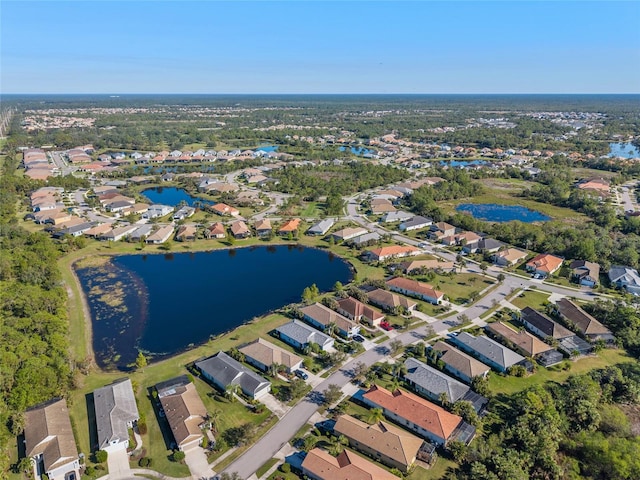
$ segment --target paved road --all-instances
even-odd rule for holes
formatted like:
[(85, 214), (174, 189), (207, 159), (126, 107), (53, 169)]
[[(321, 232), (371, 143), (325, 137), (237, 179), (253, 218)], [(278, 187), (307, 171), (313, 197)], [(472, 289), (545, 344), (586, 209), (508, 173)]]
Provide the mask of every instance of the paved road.
[(640, 208), (635, 200), (635, 195), (633, 191), (636, 188), (637, 184), (636, 182), (628, 182), (621, 187), (621, 192), (619, 195), (619, 199), (624, 212), (640, 210)]

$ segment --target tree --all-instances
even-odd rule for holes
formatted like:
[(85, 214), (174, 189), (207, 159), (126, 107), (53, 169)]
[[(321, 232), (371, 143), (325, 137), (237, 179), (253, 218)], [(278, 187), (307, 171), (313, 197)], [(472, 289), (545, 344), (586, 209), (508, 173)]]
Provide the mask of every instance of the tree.
[(389, 344), (390, 351), (392, 356), (393, 356), (397, 355), (400, 351), (402, 349), (403, 345), (402, 341), (398, 339), (393, 339)]
[(147, 365), (147, 359), (145, 356), (142, 352), (143, 351), (138, 351), (138, 355), (135, 362), (136, 369), (142, 371)]
[(342, 394), (341, 388), (335, 384), (331, 384), (323, 391), (324, 403), (326, 405), (330, 405), (336, 402), (341, 398)]
[(225, 394), (224, 392), (225, 397), (233, 402), (235, 401), (237, 392), (239, 391), (239, 385), (233, 383), (228, 385), (225, 389)]
[(397, 378), (404, 377), (407, 373), (407, 369), (406, 365), (402, 362), (396, 362), (393, 366), (392, 368), (393, 376)]
[(359, 381), (363, 379), (366, 374), (368, 370), (368, 369), (367, 365), (362, 362), (357, 362), (359, 363), (356, 363), (353, 369), (353, 378), (355, 381)]
[(485, 274), (488, 269), (488, 264), (486, 262), (482, 262), (481, 264), (480, 262), (480, 268), (483, 274)]
[(185, 458), (185, 454), (183, 451), (177, 450), (173, 452), (172, 457), (172, 461), (177, 462), (183, 462)]
[(497, 276), (497, 279), (499, 283), (503, 283), (506, 278), (506, 277), (503, 273), (499, 273)]
[(97, 463), (103, 463), (107, 461), (108, 457), (108, 452), (104, 450), (99, 450), (95, 452), (95, 459)]
[(219, 426), (220, 419), (222, 412), (221, 410), (217, 409), (212, 412), (207, 412), (207, 419), (210, 425), (210, 427), (213, 431), (217, 433)]
[(333, 290), (337, 292), (341, 292), (344, 290), (344, 286), (343, 285), (340, 281), (336, 281), (334, 285)]

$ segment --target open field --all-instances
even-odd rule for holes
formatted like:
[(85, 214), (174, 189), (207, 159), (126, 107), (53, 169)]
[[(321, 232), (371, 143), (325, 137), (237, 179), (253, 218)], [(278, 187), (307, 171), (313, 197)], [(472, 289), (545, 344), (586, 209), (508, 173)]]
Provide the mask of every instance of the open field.
[(528, 290), (516, 295), (509, 302), (520, 309), (524, 309), (527, 306), (537, 310), (544, 310), (544, 303), (548, 301), (549, 295), (548, 293), (539, 291), (532, 290)]

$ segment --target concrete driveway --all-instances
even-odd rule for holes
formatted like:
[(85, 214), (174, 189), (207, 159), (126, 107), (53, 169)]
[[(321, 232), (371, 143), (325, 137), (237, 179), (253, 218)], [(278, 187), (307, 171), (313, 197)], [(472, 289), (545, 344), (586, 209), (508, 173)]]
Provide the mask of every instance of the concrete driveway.
[(194, 479), (207, 479), (213, 478), (215, 474), (209, 465), (207, 459), (204, 449), (200, 447), (195, 447), (185, 451), (185, 461)]
[(129, 457), (125, 447), (114, 452), (109, 452), (107, 460), (110, 480), (121, 480), (133, 477), (129, 463)]

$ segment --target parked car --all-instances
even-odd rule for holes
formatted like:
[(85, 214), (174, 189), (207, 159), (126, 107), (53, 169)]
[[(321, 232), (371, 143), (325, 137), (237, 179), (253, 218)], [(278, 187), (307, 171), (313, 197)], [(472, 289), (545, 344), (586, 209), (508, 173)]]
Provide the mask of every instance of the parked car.
[(308, 374), (303, 371), (299, 369), (298, 369), (294, 371), (294, 374), (298, 377), (304, 380), (307, 380), (308, 378)]
[(380, 325), (381, 328), (387, 331), (389, 331), (393, 330), (393, 326), (387, 322), (381, 322)]
[(355, 341), (360, 343), (364, 342), (365, 338), (360, 335), (354, 335), (353, 338)]

